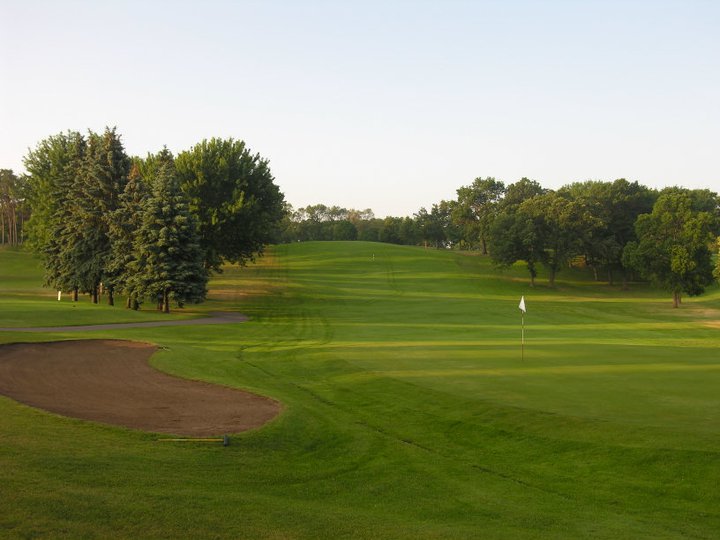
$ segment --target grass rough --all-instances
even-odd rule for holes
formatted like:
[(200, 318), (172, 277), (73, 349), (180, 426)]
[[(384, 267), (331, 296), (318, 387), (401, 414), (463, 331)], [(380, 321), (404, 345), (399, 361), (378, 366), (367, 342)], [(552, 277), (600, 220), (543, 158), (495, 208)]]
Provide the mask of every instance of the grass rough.
[[(210, 301), (181, 317), (227, 308), (251, 315), (251, 322), (225, 326), (142, 328), (69, 334), (0, 332), (0, 342), (107, 337), (155, 342), (163, 348), (151, 361), (157, 368), (179, 376), (248, 389), (282, 401), (285, 413), (262, 429), (234, 436), (231, 447), (157, 444), (157, 435), (56, 416), (0, 397), (0, 536), (72, 538), (460, 538), (717, 538), (720, 533), (720, 334), (720, 291), (717, 287), (673, 310), (667, 293), (636, 284), (628, 291), (591, 281), (586, 271), (563, 270), (557, 289), (530, 288), (522, 266), (499, 272), (482, 256), (371, 243), (298, 243), (274, 247), (258, 264), (242, 268), (230, 266), (210, 283)], [(38, 288), (41, 278), (37, 262), (25, 252), (0, 250), (0, 327), (156, 319), (157, 313), (55, 301), (53, 293)], [(527, 299), (525, 361), (520, 359), (520, 295)]]

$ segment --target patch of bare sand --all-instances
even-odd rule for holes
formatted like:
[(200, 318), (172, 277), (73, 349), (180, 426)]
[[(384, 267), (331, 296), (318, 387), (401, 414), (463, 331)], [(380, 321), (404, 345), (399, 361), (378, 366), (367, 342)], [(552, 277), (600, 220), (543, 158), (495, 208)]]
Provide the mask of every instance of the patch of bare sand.
[(148, 344), (117, 340), (84, 340), (43, 343), (21, 343), (0, 346), (0, 393), (22, 403), (66, 416), (123, 426), (140, 430), (190, 436), (206, 436), (240, 432), (261, 426), (276, 416), (282, 407), (274, 400), (236, 389), (174, 377), (153, 369), (147, 362), (157, 347)]

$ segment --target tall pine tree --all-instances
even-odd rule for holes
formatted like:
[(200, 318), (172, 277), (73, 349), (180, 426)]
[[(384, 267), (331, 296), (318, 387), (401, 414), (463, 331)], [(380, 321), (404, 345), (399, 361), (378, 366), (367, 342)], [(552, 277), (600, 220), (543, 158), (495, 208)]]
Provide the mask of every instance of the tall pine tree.
[(113, 213), (118, 207), (119, 197), (125, 186), (130, 167), (130, 160), (124, 150), (120, 138), (115, 129), (107, 128), (102, 135), (90, 133), (88, 140), (88, 147), (79, 180), (76, 186), (76, 203), (73, 219), (78, 238), (76, 249), (79, 255), (78, 266), (82, 291), (92, 293), (93, 302), (97, 303), (99, 286), (103, 281), (108, 293), (108, 303), (113, 306), (115, 284), (111, 273), (106, 272), (111, 253), (111, 246), (109, 231)]
[(181, 190), (175, 171), (173, 156), (166, 148), (156, 156), (156, 165), (150, 184), (150, 193), (143, 205), (141, 224), (135, 236), (134, 247), (136, 258), (128, 264), (127, 288), (139, 296), (157, 300), (159, 307), (166, 313), (170, 311), (170, 302), (174, 301), (179, 305), (201, 302), (205, 298), (208, 275), (204, 265), (203, 252), (200, 246), (196, 222), (189, 210), (187, 199)]
[(44, 200), (44, 205), (38, 205), (48, 212), (41, 228), (39, 221), (34, 240), (44, 260), (45, 270), (45, 284), (59, 290), (73, 292), (73, 301), (77, 301), (82, 279), (80, 268), (82, 258), (79, 252), (78, 231), (75, 221), (77, 204), (76, 191), (87, 148), (86, 139), (78, 132), (69, 132), (65, 134), (50, 138), (40, 144), (35, 154), (31, 153), (26, 163), (35, 162), (32, 171), (35, 187), (39, 190), (34, 196), (38, 200)]
[(134, 239), (142, 224), (142, 209), (149, 194), (149, 188), (141, 173), (137, 163), (133, 163), (125, 187), (118, 200), (118, 207), (110, 216), (108, 233), (111, 244), (111, 253), (108, 259), (105, 271), (106, 279), (113, 284), (114, 288), (127, 296), (127, 308), (139, 309), (139, 297), (136, 291), (130, 289), (130, 270), (140, 254), (135, 251)]

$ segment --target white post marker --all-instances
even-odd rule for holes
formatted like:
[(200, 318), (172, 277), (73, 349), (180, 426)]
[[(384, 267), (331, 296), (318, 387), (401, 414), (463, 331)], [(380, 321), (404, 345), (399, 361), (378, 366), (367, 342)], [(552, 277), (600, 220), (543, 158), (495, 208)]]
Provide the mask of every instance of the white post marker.
[(58, 296), (57, 300), (61, 302), (62, 292), (61, 290), (58, 290)]
[(521, 311), (521, 359), (524, 360), (524, 315), (526, 311), (524, 296), (522, 296), (519, 304), (519, 308)]

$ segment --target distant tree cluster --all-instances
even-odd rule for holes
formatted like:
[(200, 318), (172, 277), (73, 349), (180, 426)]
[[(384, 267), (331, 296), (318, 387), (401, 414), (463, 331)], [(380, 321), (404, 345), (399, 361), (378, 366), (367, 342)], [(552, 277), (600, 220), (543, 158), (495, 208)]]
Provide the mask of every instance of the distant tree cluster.
[[(719, 248), (717, 237), (720, 232), (720, 197), (709, 190), (691, 190), (675, 187), (658, 191), (621, 178), (613, 182), (593, 181), (571, 184), (556, 190), (544, 189), (538, 182), (525, 178), (507, 186), (501, 181), (489, 177), (475, 179), (471, 184), (457, 189), (457, 199), (435, 203), (429, 211), (422, 207), (413, 217), (374, 218), (371, 209), (360, 212), (321, 205), (310, 206), (287, 214), (282, 237), (284, 241), (355, 239), (478, 251), (489, 256), (500, 266), (509, 266), (521, 261), (525, 263), (533, 286), (541, 265), (547, 270), (550, 285), (554, 286), (557, 273), (573, 263), (579, 263), (593, 270), (596, 279), (606, 278), (611, 285), (618, 277), (624, 284), (635, 275), (653, 281), (672, 292), (674, 305), (679, 306), (683, 294), (698, 295), (720, 275), (720, 260), (713, 265), (713, 252)], [(338, 225), (346, 222), (349, 233), (341, 234)]]
[(24, 225), (29, 216), (29, 210), (25, 202), (26, 183), (24, 177), (18, 177), (11, 169), (0, 169), (0, 245), (20, 246), (24, 239)]
[(58, 290), (72, 292), (75, 301), (80, 293), (89, 293), (96, 304), (102, 290), (112, 306), (116, 294), (125, 294), (127, 306), (136, 310), (145, 299), (156, 302), (159, 309), (169, 313), (171, 301), (179, 306), (205, 299), (208, 275), (225, 261), (243, 263), (262, 253), (264, 245), (271, 241), (283, 214), (283, 195), (275, 184), (266, 160), (251, 154), (242, 141), (214, 139), (204, 141), (175, 157), (166, 149), (142, 158), (127, 156), (116, 129), (107, 129), (101, 134), (89, 132), (87, 136), (71, 131), (43, 139), (25, 158), (27, 204), (32, 213), (26, 228), (29, 243), (42, 256), (45, 267), (45, 284)]

